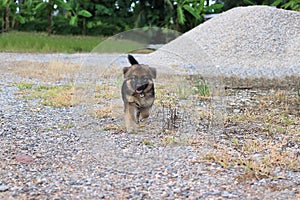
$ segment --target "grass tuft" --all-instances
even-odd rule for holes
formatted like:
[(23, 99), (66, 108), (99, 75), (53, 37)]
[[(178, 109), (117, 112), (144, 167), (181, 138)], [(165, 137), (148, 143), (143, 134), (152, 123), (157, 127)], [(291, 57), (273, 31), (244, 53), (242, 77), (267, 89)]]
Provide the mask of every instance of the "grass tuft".
[(32, 83), (24, 82), (20, 82), (18, 83), (14, 83), (15, 86), (19, 88), (19, 90), (23, 92), (18, 94), (23, 94), (23, 98), (30, 99), (40, 99), (40, 101), (41, 105), (55, 107), (70, 107), (74, 105), (75, 104), (74, 99), (74, 86), (70, 85), (55, 85), (57, 86), (43, 85), (36, 86)]
[(32, 95), (38, 98), (41, 98), (41, 104), (45, 106), (58, 107), (70, 107), (74, 105), (73, 99), (74, 87), (69, 85), (63, 85), (59, 86), (38, 86), (35, 90)]
[(34, 83), (25, 81), (25, 82), (14, 83), (13, 85), (17, 87), (20, 91), (28, 90), (32, 89), (32, 88), (34, 85)]

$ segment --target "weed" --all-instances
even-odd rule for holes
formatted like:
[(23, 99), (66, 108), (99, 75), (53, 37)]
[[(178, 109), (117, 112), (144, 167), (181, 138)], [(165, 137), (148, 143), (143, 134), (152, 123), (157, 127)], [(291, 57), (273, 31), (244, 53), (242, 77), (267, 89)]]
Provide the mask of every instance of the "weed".
[(107, 124), (104, 129), (106, 131), (115, 130), (113, 131), (118, 130), (119, 130), (119, 127), (117, 125), (111, 124)]
[(167, 130), (173, 130), (178, 128), (179, 126), (178, 122), (179, 122), (180, 117), (179, 116), (178, 108), (176, 107), (170, 107), (172, 106), (167, 107), (167, 108), (163, 106), (162, 110), (163, 114), (163, 119), (164, 123), (163, 128), (164, 133)]
[(35, 83), (25, 81), (25, 82), (14, 83), (13, 85), (16, 86), (19, 90), (23, 91), (24, 90), (29, 90), (33, 88), (34, 84)]
[(167, 135), (163, 138), (162, 143), (164, 146), (175, 144), (177, 144), (177, 142), (175, 138), (176, 137), (171, 135)]
[(98, 101), (105, 100), (109, 100), (107, 101), (114, 99), (120, 98), (120, 93), (117, 87), (110, 86), (102, 84), (103, 85), (97, 85), (95, 89), (95, 97)]
[(40, 99), (41, 104), (45, 106), (58, 107), (69, 107), (74, 105), (73, 96), (74, 91), (74, 87), (70, 85), (63, 85), (55, 86), (43, 85), (37, 86), (35, 87), (33, 83), (23, 82), (19, 83), (15, 83), (14, 85), (15, 85), (21, 90), (25, 92), (19, 94), (24, 94), (23, 98), (30, 99)]
[(209, 153), (207, 154), (203, 157), (204, 160), (208, 160), (216, 163), (222, 166), (222, 167), (228, 169), (226, 168), (231, 168), (233, 167), (232, 158), (228, 153), (228, 155), (222, 154), (220, 154), (222, 155), (218, 154)]
[(180, 99), (188, 99), (188, 98), (193, 92), (191, 85), (190, 87), (188, 81), (187, 82), (186, 78), (182, 78), (177, 85), (177, 89), (176, 93)]
[(149, 147), (152, 147), (154, 144), (151, 140), (145, 139), (141, 141), (141, 143)]
[(41, 85), (34, 89), (32, 96), (37, 98), (41, 98), (41, 104), (45, 106), (58, 107), (70, 107), (74, 105), (74, 101), (73, 97), (74, 91), (74, 87), (69, 85), (49, 86), (45, 86)]
[(60, 124), (58, 127), (61, 129), (66, 130), (70, 128), (74, 127), (74, 124), (69, 123), (67, 124)]
[(239, 146), (239, 142), (237, 138), (233, 138), (232, 141), (232, 142), (237, 148)]
[(113, 116), (112, 112), (112, 108), (110, 107), (104, 107), (102, 108), (98, 108), (94, 110), (95, 116), (95, 117), (100, 118), (109, 118)]
[(205, 97), (210, 95), (210, 90), (208, 86), (206, 81), (202, 79), (197, 79), (195, 84), (193, 92), (195, 93), (193, 94), (197, 94), (201, 96), (201, 97)]

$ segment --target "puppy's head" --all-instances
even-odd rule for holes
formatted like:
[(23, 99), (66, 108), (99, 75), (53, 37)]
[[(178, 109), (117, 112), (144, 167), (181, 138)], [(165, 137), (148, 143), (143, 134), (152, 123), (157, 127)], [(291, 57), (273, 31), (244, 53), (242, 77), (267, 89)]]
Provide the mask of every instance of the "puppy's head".
[(124, 67), (123, 70), (124, 77), (127, 84), (134, 92), (140, 94), (144, 92), (148, 92), (145, 90), (152, 88), (153, 84), (153, 79), (157, 78), (156, 77), (156, 68), (150, 67), (147, 65), (140, 64), (136, 61), (134, 57), (130, 55), (128, 55), (129, 62), (131, 63), (131, 67)]

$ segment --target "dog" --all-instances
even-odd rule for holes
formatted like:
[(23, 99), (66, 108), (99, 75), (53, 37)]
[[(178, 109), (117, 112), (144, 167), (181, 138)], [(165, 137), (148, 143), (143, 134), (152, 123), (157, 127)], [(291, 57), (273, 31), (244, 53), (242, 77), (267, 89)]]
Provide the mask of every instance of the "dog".
[(128, 59), (131, 65), (130, 67), (124, 67), (123, 70), (124, 81), (123, 81), (121, 93), (122, 93), (122, 98), (124, 103), (125, 123), (127, 132), (131, 133), (135, 133), (137, 130), (137, 126), (141, 118), (148, 118), (155, 99), (155, 92), (153, 79), (157, 78), (156, 77), (156, 68), (150, 67), (147, 65), (139, 64), (137, 60), (131, 55), (128, 55)]

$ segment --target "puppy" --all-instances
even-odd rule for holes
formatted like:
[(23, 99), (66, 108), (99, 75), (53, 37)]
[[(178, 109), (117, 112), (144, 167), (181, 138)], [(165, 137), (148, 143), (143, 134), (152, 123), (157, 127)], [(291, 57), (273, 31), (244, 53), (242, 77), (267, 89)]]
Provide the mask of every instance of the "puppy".
[(122, 97), (124, 104), (125, 120), (126, 128), (128, 132), (136, 132), (136, 127), (139, 122), (140, 118), (149, 118), (151, 108), (154, 102), (155, 98), (154, 82), (153, 81), (156, 77), (156, 68), (150, 67), (147, 65), (139, 64), (135, 58), (131, 55), (128, 55), (128, 59), (131, 65), (130, 67), (124, 67), (123, 69), (124, 81), (122, 87)]

